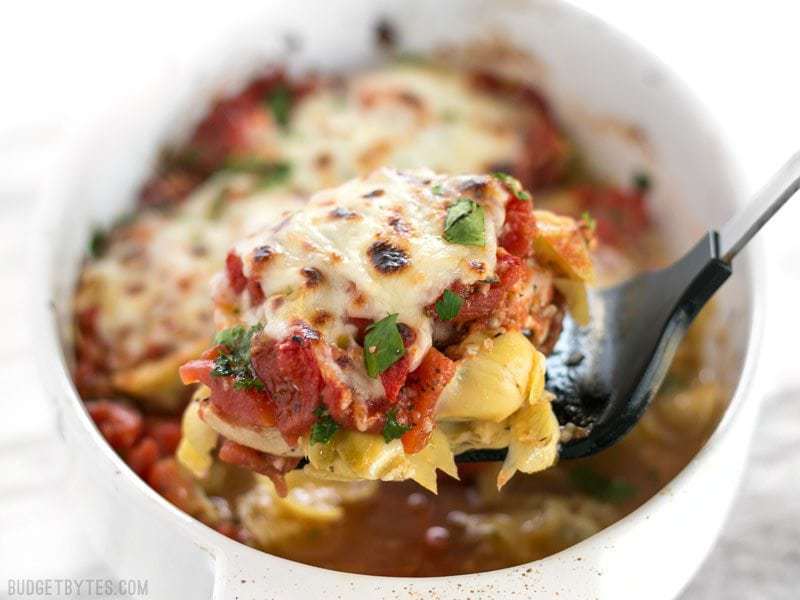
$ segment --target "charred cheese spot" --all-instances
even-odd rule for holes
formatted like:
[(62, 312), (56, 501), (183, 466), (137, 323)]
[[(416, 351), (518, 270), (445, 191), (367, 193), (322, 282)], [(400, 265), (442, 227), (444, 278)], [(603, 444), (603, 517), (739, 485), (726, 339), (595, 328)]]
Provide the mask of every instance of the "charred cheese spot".
[(339, 368), (344, 369), (349, 369), (353, 368), (353, 363), (351, 359), (345, 354), (340, 354), (335, 357), (334, 361)]
[(382, 196), (385, 192), (381, 189), (375, 189), (363, 195), (364, 198), (374, 198)]
[(424, 103), (422, 99), (414, 93), (408, 92), (401, 92), (397, 95), (400, 102), (406, 105), (415, 110), (421, 111), (424, 110)]
[(327, 324), (333, 319), (333, 315), (329, 312), (324, 310), (318, 310), (311, 316), (311, 324), (317, 327), (322, 327)]
[(484, 274), (486, 269), (486, 265), (482, 261), (473, 259), (469, 261), (469, 268), (473, 271), (478, 274)]
[(253, 250), (253, 261), (256, 263), (264, 263), (270, 259), (274, 254), (274, 250), (268, 245), (260, 246)]
[(388, 242), (383, 241), (374, 243), (370, 248), (368, 252), (371, 262), (375, 269), (384, 274), (394, 273), (406, 267), (409, 263), (409, 258), (406, 252), (402, 249), (395, 246)]
[(321, 283), (323, 279), (323, 275), (318, 269), (311, 267), (304, 267), (301, 272), (305, 280), (305, 285), (310, 288), (316, 287)]
[(337, 207), (328, 213), (329, 217), (333, 219), (357, 219), (358, 215), (357, 213), (341, 207)]
[(306, 324), (301, 322), (299, 322), (294, 324), (293, 333), (290, 338), (292, 342), (305, 347), (309, 344), (320, 340), (321, 338), (320, 333)]
[(485, 178), (466, 179), (458, 188), (462, 194), (468, 195), (477, 200), (481, 199), (485, 196), (489, 186), (489, 184)]
[[(131, 284), (125, 288), (125, 292), (131, 296), (135, 296), (141, 293), (145, 290), (145, 284), (137, 282)], [(186, 278), (179, 278), (178, 282), (177, 282), (180, 289), (185, 291), (191, 287), (191, 280)]]
[(314, 165), (319, 169), (325, 169), (329, 168), (332, 164), (333, 160), (333, 156), (328, 152), (322, 152), (315, 157), (314, 161)]
[(416, 334), (413, 329), (404, 323), (398, 323), (397, 328), (404, 343), (404, 346), (409, 346), (413, 343), (416, 338)]
[(411, 230), (408, 224), (399, 215), (394, 215), (388, 218), (388, 223), (396, 233), (403, 235), (410, 233)]

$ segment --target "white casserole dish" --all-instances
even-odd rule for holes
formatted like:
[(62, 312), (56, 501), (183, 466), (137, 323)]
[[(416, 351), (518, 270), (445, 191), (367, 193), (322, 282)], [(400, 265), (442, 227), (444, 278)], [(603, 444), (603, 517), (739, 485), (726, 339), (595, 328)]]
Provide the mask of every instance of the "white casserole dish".
[[(601, 533), (552, 557), (522, 566), (476, 575), (418, 579), (359, 576), (323, 570), (274, 557), (230, 540), (180, 512), (135, 476), (102, 438), (85, 411), (69, 377), (70, 298), (92, 227), (112, 220), (132, 204), (136, 188), (152, 166), (160, 145), (184, 130), (203, 111), (214, 92), (241, 84), (256, 65), (285, 61), (292, 67), (340, 71), (376, 62), (379, 53), (372, 39), (376, 22), (386, 18), (396, 26), (403, 48), (420, 51), (498, 34), (535, 58), (525, 73), (544, 88), (562, 120), (601, 172), (622, 182), (644, 164), (654, 175), (653, 213), (671, 240), (675, 256), (693, 243), (705, 224), (721, 224), (742, 203), (740, 178), (712, 124), (687, 91), (648, 54), (595, 19), (559, 2), (455, 0), (362, 3), (340, 0), (314, 5), (311, 19), (309, 4), (264, 1), (242, 14), (214, 40), (199, 39), (137, 86), (140, 92), (81, 126), (49, 180), (41, 204), (44, 210), (32, 243), (35, 256), (33, 318), (42, 372), (59, 411), (59, 425), (75, 472), (70, 478), (76, 514), (85, 521), (88, 536), (120, 577), (149, 579), (149, 598), (354, 598), (507, 598), (514, 594), (531, 598), (609, 599), (674, 598), (696, 570), (719, 531), (740, 477), (764, 379), (757, 371), (763, 312), (762, 257), (755, 246), (737, 260), (736, 273), (722, 294), (721, 306), (729, 317), (731, 346), (741, 350), (729, 365), (737, 389), (727, 413), (707, 445), (674, 481), (638, 510)], [(287, 54), (286, 34), (301, 41), (300, 49)]]

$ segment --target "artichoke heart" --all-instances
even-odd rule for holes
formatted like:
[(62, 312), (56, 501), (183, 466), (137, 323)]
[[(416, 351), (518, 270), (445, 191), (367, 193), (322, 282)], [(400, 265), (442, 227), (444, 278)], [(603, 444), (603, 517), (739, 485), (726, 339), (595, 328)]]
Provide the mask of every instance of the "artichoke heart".
[(522, 405), (528, 394), (531, 371), (537, 369), (540, 358), (543, 369), (543, 358), (525, 336), (518, 332), (508, 332), (494, 338), (471, 336), (463, 343), (465, 347), (473, 346), (478, 348), (477, 353), (460, 361), (456, 373), (443, 391), (437, 403), (437, 421), (490, 421), (498, 423), (506, 419)]
[(473, 449), (493, 449), (506, 448), (510, 441), (511, 430), (507, 419), (499, 423), (491, 421), (474, 421), (468, 422), (460, 421), (440, 422), (439, 427), (447, 437), (454, 455), (460, 454)]
[(210, 395), (209, 387), (201, 386), (195, 393), (192, 400), (187, 406), (183, 413), (181, 426), (182, 432), (182, 437), (176, 452), (176, 456), (179, 462), (184, 466), (197, 478), (204, 478), (208, 473), (213, 463), (212, 452), (218, 443), (219, 434), (200, 418), (200, 402)]
[(593, 282), (595, 276), (589, 246), (577, 223), (574, 219), (558, 215), (548, 211), (535, 211), (538, 234), (534, 242), (534, 248), (537, 258), (552, 266), (569, 279), (587, 282)]
[(510, 427), (510, 439), (507, 456), (497, 477), (498, 489), (504, 486), (516, 472), (531, 473), (543, 470), (556, 463), (560, 433), (559, 424), (552, 410), (550, 401), (552, 396), (545, 391), (537, 402), (528, 403), (509, 419)]
[(554, 285), (559, 292), (564, 296), (570, 314), (577, 325), (583, 327), (589, 324), (590, 316), (588, 296), (585, 284), (583, 282), (565, 278), (555, 278)]
[(338, 481), (369, 480), (398, 481), (408, 479), (414, 480), (427, 489), (436, 493), (436, 470), (439, 469), (453, 477), (457, 477), (455, 462), (446, 437), (440, 430), (434, 428), (429, 443), (420, 452), (413, 454), (406, 454), (399, 438), (386, 443), (380, 435), (344, 430), (338, 431), (329, 442), (324, 444), (311, 444), (308, 449), (309, 464), (304, 469), (306, 473), (314, 477)]

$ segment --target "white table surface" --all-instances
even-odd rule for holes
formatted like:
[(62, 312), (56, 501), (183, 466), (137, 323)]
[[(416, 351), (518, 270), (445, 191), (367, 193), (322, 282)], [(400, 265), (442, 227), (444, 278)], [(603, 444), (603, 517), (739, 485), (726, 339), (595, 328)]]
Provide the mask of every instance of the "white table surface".
[[(25, 238), (30, 229), (40, 177), (74, 115), (90, 110), (99, 97), (125, 92), (126, 73), (143, 68), (180, 41), (181, 30), (174, 27), (191, 10), (193, 31), (212, 31), (222, 20), (235, 17), (234, 2), (208, 7), (201, 3), (35, 2), (0, 7), (0, 257), (0, 407), (0, 527), (0, 596), (9, 577), (91, 577), (108, 573), (103, 558), (91, 555), (59, 492), (62, 474), (61, 449), (55, 440), (52, 410), (44, 396), (30, 391), (28, 382), (37, 380), (31, 359), (36, 350), (22, 317), (26, 299)], [(694, 88), (727, 133), (752, 185), (762, 180), (800, 145), (800, 36), (797, 32), (800, 2), (767, 0), (758, 3), (700, 0), (653, 3), (639, 0), (585, 0), (576, 3), (612, 22), (656, 52)], [(785, 345), (786, 362), (775, 366), (776, 390), (765, 402), (742, 490), (719, 542), (682, 600), (797, 600), (800, 596), (800, 370), (795, 365), (797, 351), (789, 331), (770, 340), (773, 347)], [(800, 200), (764, 231), (781, 279), (771, 292), (781, 297), (800, 289), (800, 242), (793, 242), (793, 226), (800, 221)]]

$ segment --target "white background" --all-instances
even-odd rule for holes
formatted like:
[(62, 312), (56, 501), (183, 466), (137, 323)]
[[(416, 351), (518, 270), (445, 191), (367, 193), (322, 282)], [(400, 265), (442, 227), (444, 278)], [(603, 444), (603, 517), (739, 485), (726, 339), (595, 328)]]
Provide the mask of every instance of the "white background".
[[(0, 6), (0, 257), (0, 421), (0, 591), (9, 576), (86, 576), (103, 572), (103, 560), (84, 551), (68, 508), (58, 503), (59, 448), (51, 440), (51, 412), (43, 399), (26, 391), (27, 381), (35, 377), (28, 360), (36, 345), (28, 337), (20, 311), (24, 301), (24, 239), (38, 184), (54, 149), (71, 121), (116, 94), (130, 92), (130, 80), (186, 38), (236, 20), (235, 1), (208, 5), (196, 3), (1, 1)], [(800, 3), (796, 0), (763, 0), (757, 3), (732, 0), (583, 0), (575, 3), (609, 21), (657, 54), (692, 87), (724, 130), (753, 189), (800, 146)], [(688, 600), (800, 599), (800, 366), (796, 366), (797, 346), (791, 343), (798, 320), (788, 313), (786, 335), (772, 343), (785, 344), (785, 361), (775, 367), (781, 389), (766, 401), (744, 487), (719, 544), (684, 597)], [(800, 296), (789, 297), (800, 281), (800, 243), (793, 232), (800, 216), (800, 199), (765, 230), (771, 252), (785, 279), (775, 291), (785, 299), (800, 301)]]

